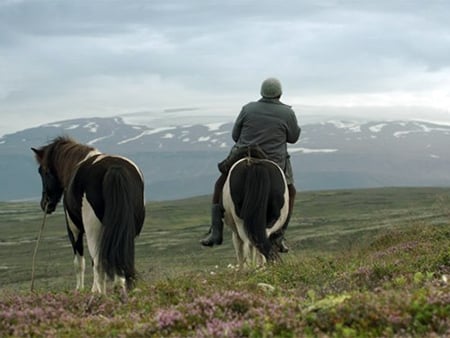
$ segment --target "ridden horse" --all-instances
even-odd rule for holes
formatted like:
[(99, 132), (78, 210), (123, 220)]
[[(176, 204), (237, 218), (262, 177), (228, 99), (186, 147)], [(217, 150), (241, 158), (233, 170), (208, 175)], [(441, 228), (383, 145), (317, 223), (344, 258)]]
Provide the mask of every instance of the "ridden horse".
[(279, 258), (274, 242), (271, 236), (282, 228), (288, 217), (289, 196), (284, 171), (274, 162), (267, 159), (259, 159), (247, 156), (234, 163), (229, 172), (223, 189), (222, 200), (224, 211), (224, 222), (231, 228), (234, 246), (239, 266), (252, 266), (263, 265), (268, 261), (272, 261)]
[(136, 277), (134, 246), (135, 237), (140, 233), (145, 218), (144, 185), (142, 173), (132, 161), (123, 157), (106, 155), (89, 146), (81, 144), (67, 137), (58, 137), (49, 144), (37, 149), (33, 148), (39, 168), (43, 189), (40, 205), (43, 211), (50, 214), (54, 211), (62, 195), (68, 233), (74, 252), (74, 262), (77, 278), (77, 289), (84, 289), (85, 260), (83, 254), (83, 236), (86, 232), (87, 245), (93, 264), (93, 281), (92, 292), (106, 293), (106, 277), (110, 278), (124, 290), (132, 288)]

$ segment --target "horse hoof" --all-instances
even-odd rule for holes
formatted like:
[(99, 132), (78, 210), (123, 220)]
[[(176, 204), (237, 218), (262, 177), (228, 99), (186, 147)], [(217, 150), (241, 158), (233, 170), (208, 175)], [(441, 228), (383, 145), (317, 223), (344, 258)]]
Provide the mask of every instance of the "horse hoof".
[(281, 253), (285, 253), (289, 252), (289, 248), (284, 241), (284, 240), (280, 243), (279, 248), (279, 252)]

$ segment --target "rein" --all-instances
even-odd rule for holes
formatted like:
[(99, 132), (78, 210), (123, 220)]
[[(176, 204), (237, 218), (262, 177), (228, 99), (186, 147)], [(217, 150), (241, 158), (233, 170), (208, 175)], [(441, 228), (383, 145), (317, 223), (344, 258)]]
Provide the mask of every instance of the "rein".
[[(247, 166), (251, 166), (253, 164), (262, 162), (262, 160), (268, 159), (267, 158), (263, 151), (257, 146), (255, 147), (257, 148), (252, 148), (252, 146), (248, 146), (247, 148), (247, 152), (246, 161)], [(252, 153), (256, 150), (256, 154)]]
[(34, 290), (35, 270), (35, 265), (36, 257), (40, 240), (42, 235), (46, 220), (47, 214), (47, 208), (48, 204), (46, 202), (45, 206), (44, 215), (42, 223), (39, 231), (38, 236), (36, 243), (32, 260), (32, 266), (31, 283), (31, 287), (30, 291), (33, 292)]
[(250, 147), (248, 147), (247, 150), (247, 166), (250, 166), (251, 164), (251, 154)]

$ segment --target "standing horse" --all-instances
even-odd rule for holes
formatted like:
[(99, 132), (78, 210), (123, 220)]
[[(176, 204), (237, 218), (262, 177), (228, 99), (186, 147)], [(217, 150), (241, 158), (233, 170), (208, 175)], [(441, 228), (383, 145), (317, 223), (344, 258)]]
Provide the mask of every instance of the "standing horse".
[(42, 181), (43, 190), (40, 204), (43, 211), (51, 215), (64, 193), (63, 201), (68, 233), (74, 252), (74, 262), (77, 278), (77, 289), (84, 289), (85, 260), (83, 254), (83, 236), (86, 232), (88, 250), (93, 262), (93, 281), (92, 292), (106, 293), (106, 277), (112, 278), (126, 292), (125, 285), (129, 289), (133, 286), (136, 276), (134, 261), (134, 240), (142, 228), (145, 216), (144, 193), (144, 185), (142, 173), (132, 161), (123, 157), (106, 155), (91, 147), (78, 143), (68, 137), (58, 137), (49, 144), (38, 149), (32, 148), (39, 166), (39, 171)]
[(258, 159), (250, 157), (244, 157), (235, 163), (230, 170), (223, 190), (222, 201), (224, 209), (224, 222), (231, 228), (233, 241), (239, 266), (264, 265), (268, 259), (270, 261), (278, 259), (278, 253), (270, 236), (280, 230), (288, 218), (288, 206), (289, 196), (285, 176), (282, 170), (275, 162), (265, 159)]

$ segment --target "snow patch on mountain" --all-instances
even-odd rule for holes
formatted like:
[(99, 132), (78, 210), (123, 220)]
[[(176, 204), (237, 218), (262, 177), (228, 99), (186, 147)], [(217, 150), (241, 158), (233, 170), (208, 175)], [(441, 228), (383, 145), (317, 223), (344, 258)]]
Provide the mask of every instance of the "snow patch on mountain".
[(234, 121), (236, 113), (232, 109), (212, 107), (189, 107), (185, 108), (175, 108), (133, 113), (120, 115), (121, 118), (128, 124), (137, 124), (146, 126), (150, 128), (156, 128), (168, 126), (173, 126), (189, 128), (195, 125), (210, 125), (213, 129), (218, 128), (222, 125)]
[(111, 133), (105, 136), (99, 137), (87, 142), (88, 145), (94, 145), (94, 144), (107, 139), (112, 137), (113, 135), (114, 137), (114, 131), (111, 132)]
[(334, 120), (330, 120), (323, 123), (321, 124), (331, 124), (334, 126), (338, 129), (346, 129), (350, 131), (351, 132), (357, 133), (361, 132), (361, 124), (360, 122), (352, 121), (344, 121)]
[(217, 123), (213, 123), (205, 124), (205, 125), (208, 129), (210, 131), (216, 131), (220, 130), (221, 127), (227, 123), (225, 122), (219, 122)]
[(118, 142), (119, 145), (128, 143), (136, 140), (141, 138), (145, 136), (156, 134), (164, 131), (171, 130), (175, 129), (177, 127), (163, 127), (154, 129), (148, 130), (146, 130), (136, 136)]
[[(99, 126), (98, 124), (93, 122), (90, 122), (88, 123), (82, 127), (88, 130), (88, 131), (92, 133), (96, 133), (98, 130)], [(117, 123), (117, 121), (115, 118), (115, 122)]]
[(221, 136), (219, 135), (224, 135), (230, 133), (229, 129), (228, 131), (227, 129), (226, 131), (214, 132), (214, 135)]
[(288, 152), (291, 153), (296, 153), (298, 152), (306, 154), (321, 153), (333, 153), (338, 151), (338, 149), (315, 149), (299, 147), (291, 147), (293, 148), (288, 148)]
[(382, 131), (381, 130), (388, 124), (384, 123), (379, 123), (381, 124), (377, 124), (369, 127), (369, 130), (374, 133), (378, 133)]
[(403, 130), (394, 132), (394, 137), (399, 138), (409, 134), (416, 133), (422, 133), (441, 132), (446, 135), (450, 135), (450, 125), (449, 127), (440, 125), (427, 124), (419, 122), (414, 122), (409, 124), (401, 123), (398, 124), (402, 127), (408, 128), (408, 130)]
[(444, 132), (445, 134), (449, 134), (450, 132), (450, 127), (444, 127), (438, 126), (440, 127), (434, 126), (432, 127), (428, 125), (420, 124), (416, 123), (417, 126), (422, 129), (423, 132), (431, 132), (435, 131)]

